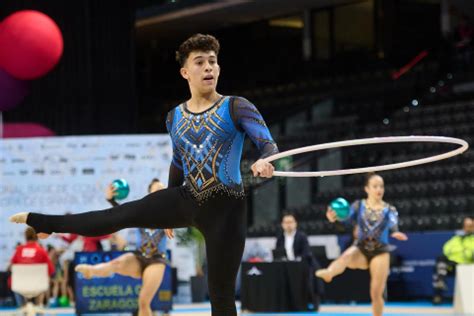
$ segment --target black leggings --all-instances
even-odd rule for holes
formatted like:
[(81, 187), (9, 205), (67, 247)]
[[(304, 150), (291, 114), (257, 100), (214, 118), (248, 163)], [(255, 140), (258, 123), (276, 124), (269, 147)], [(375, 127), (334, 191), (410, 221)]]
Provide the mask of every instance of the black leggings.
[(246, 229), (246, 215), (245, 200), (228, 196), (224, 193), (219, 193), (200, 204), (196, 201), (185, 187), (181, 186), (162, 190), (148, 195), (143, 199), (123, 204), (114, 208), (78, 214), (61, 216), (30, 213), (27, 220), (27, 224), (33, 227), (37, 232), (50, 233), (73, 233), (85, 236), (98, 236), (113, 233), (122, 229), (134, 227), (145, 228), (175, 228), (193, 226), (199, 229), (205, 237), (208, 266), (208, 284), (213, 316), (230, 316), (237, 315), (235, 305), (235, 280), (242, 256), (245, 241)]

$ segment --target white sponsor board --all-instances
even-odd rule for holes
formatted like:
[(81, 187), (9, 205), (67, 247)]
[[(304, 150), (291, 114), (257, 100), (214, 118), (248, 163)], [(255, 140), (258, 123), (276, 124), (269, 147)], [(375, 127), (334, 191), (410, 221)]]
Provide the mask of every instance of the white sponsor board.
[[(111, 206), (105, 201), (104, 188), (116, 178), (125, 178), (130, 186), (130, 195), (123, 202), (138, 199), (147, 194), (147, 187), (152, 178), (159, 178), (166, 186), (168, 179), (168, 172), (172, 153), (171, 140), (167, 134), (154, 135), (96, 136), (0, 139), (0, 270), (5, 270), (15, 247), (18, 242), (24, 242), (24, 225), (15, 225), (8, 222), (8, 217), (17, 212), (26, 211), (41, 212), (49, 214), (63, 214), (67, 212), (74, 213), (107, 208)], [(57, 242), (57, 238), (49, 238), (42, 244)]]

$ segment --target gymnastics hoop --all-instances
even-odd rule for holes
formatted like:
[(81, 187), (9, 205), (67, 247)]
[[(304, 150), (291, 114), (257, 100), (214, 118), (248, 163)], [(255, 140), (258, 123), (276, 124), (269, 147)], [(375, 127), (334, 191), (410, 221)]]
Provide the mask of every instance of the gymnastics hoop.
[(290, 150), (267, 157), (263, 161), (270, 162), (282, 158), (304, 153), (328, 149), (362, 145), (376, 144), (393, 143), (418, 142), (430, 142), (456, 144), (462, 146), (454, 150), (441, 154), (425, 158), (398, 163), (360, 168), (310, 172), (278, 171), (274, 171), (273, 176), (290, 177), (319, 177), (354, 174), (373, 172), (396, 169), (409, 167), (433, 162), (449, 158), (463, 153), (469, 148), (469, 144), (464, 140), (457, 138), (438, 136), (394, 136), (390, 137), (381, 137), (360, 139), (343, 141), (307, 146)]

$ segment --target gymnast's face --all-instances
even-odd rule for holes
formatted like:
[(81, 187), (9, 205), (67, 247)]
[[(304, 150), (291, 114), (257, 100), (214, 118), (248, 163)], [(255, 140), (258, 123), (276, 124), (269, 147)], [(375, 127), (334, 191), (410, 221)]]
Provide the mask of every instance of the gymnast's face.
[(184, 65), (180, 70), (181, 76), (188, 81), (191, 91), (192, 92), (196, 92), (200, 94), (207, 94), (215, 92), (220, 72), (220, 66), (218, 65), (216, 52), (212, 51), (205, 52), (201, 51), (195, 51), (190, 53)]
[(384, 182), (382, 177), (378, 175), (373, 175), (369, 180), (366, 186), (365, 185), (365, 190), (369, 199), (372, 200), (382, 200), (384, 195)]

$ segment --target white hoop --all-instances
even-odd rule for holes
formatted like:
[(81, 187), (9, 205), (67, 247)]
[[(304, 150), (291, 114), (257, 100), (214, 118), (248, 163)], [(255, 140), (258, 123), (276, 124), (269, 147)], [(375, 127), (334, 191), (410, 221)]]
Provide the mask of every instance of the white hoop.
[(269, 162), (282, 158), (298, 154), (334, 148), (346, 147), (360, 145), (408, 142), (425, 142), (448, 143), (462, 146), (446, 153), (420, 159), (404, 162), (385, 165), (375, 166), (360, 168), (323, 171), (311, 172), (296, 172), (276, 171), (272, 174), (275, 176), (292, 177), (320, 177), (342, 175), (364, 173), (404, 168), (417, 165), (424, 164), (449, 158), (463, 153), (469, 148), (469, 144), (464, 140), (450, 137), (434, 136), (396, 136), (392, 137), (382, 137), (370, 138), (342, 141), (308, 146), (282, 152), (263, 159), (264, 161)]

